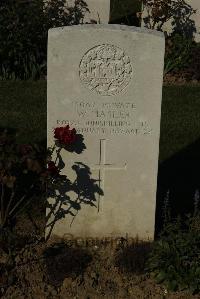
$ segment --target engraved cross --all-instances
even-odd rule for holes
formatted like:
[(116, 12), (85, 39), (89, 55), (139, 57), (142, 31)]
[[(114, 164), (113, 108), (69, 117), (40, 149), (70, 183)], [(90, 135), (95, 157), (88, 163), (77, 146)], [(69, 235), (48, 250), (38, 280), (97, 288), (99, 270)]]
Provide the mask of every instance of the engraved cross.
[[(91, 170), (98, 170), (99, 182), (99, 189), (100, 187), (103, 191), (104, 193), (105, 177), (105, 171), (108, 170), (125, 170), (127, 169), (127, 165), (126, 163), (123, 165), (114, 166), (114, 164), (106, 163), (106, 139), (100, 139), (100, 150), (99, 159), (99, 163), (91, 166)], [(99, 200), (100, 202), (100, 196), (103, 197), (102, 195), (99, 195)], [(99, 211), (99, 202), (98, 203), (98, 213)]]

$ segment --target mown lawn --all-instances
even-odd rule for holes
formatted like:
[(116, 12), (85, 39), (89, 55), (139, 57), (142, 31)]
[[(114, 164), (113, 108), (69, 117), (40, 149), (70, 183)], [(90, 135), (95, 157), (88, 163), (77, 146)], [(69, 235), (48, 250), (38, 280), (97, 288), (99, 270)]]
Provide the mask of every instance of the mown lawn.
[(16, 129), (19, 134), (18, 137), (18, 141), (23, 143), (30, 142), (38, 142), (46, 139), (46, 127), (47, 111), (46, 88), (46, 81), (0, 81), (0, 128), (4, 127), (12, 129)]
[[(46, 81), (15, 81), (0, 81), (0, 128), (7, 128), (16, 129), (18, 133), (18, 142), (27, 143), (44, 141), (46, 138), (46, 125), (47, 113), (46, 109), (47, 105), (46, 94)], [(161, 123), (160, 150), (160, 162), (171, 156), (195, 141), (200, 138), (200, 86), (165, 86), (163, 89), (163, 97)]]
[(173, 155), (199, 139), (200, 139), (200, 86), (164, 86), (163, 89), (163, 97), (162, 106), (161, 123), (160, 146), (160, 156), (159, 158), (160, 162)]

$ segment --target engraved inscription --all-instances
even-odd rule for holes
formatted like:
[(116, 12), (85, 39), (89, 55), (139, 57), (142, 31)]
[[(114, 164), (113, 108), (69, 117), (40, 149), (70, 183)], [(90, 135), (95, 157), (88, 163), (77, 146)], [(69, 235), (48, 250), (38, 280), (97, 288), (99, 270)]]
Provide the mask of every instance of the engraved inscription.
[(98, 170), (99, 174), (99, 179), (98, 177), (99, 184), (99, 188), (103, 190), (103, 195), (100, 195), (99, 193), (98, 207), (98, 211), (99, 213), (100, 203), (100, 197), (104, 198), (105, 190), (104, 192), (105, 178), (105, 171), (108, 170), (112, 171), (123, 170), (127, 170), (127, 163), (126, 163), (123, 165), (116, 165), (118, 166), (108, 163), (106, 163), (106, 139), (100, 139), (99, 158), (99, 162), (98, 164), (92, 165), (90, 166), (91, 170)]
[(76, 128), (78, 134), (96, 134), (103, 135), (107, 134), (114, 135), (152, 135), (152, 129), (147, 119), (143, 116), (138, 116), (138, 113), (136, 113), (136, 106), (134, 102), (95, 102), (73, 101), (73, 117), (68, 119), (57, 119), (57, 125), (69, 125)]
[(95, 90), (99, 94), (103, 96), (109, 96), (114, 95), (120, 92), (127, 86), (130, 81), (132, 73), (132, 68), (131, 64), (130, 59), (123, 50), (116, 46), (107, 44), (103, 44), (95, 47), (89, 50), (83, 57), (80, 63), (79, 75), (82, 82), (91, 90)]

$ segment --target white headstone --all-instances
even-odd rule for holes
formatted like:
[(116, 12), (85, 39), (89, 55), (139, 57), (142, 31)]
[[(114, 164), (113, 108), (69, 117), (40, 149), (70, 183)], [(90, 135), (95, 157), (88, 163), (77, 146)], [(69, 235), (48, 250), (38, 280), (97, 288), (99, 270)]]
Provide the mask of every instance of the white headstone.
[(109, 23), (110, 11), (110, 0), (86, 0), (87, 4), (90, 11), (89, 13), (86, 13), (84, 20), (86, 22), (91, 23), (91, 20), (93, 20), (97, 22), (99, 24), (107, 24)]
[[(48, 146), (53, 146), (53, 128), (64, 126), (68, 124), (76, 129), (78, 133), (83, 135), (86, 148), (81, 154), (71, 153), (62, 149), (61, 155), (66, 165), (62, 172), (73, 182), (76, 178), (76, 172), (71, 168), (77, 161), (76, 168), (85, 170), (88, 166), (91, 173), (91, 179), (97, 180), (96, 184), (104, 193), (95, 193), (96, 201), (92, 201), (97, 207), (83, 203), (79, 204), (81, 208), (78, 212), (72, 208), (72, 202), (62, 207), (74, 213), (76, 217), (69, 214), (55, 223), (51, 234), (62, 236), (69, 233), (75, 236), (88, 237), (100, 237), (128, 236), (133, 237), (138, 236), (141, 240), (153, 239), (154, 233), (158, 158), (163, 74), (164, 54), (164, 37), (162, 33), (155, 31), (119, 25), (82, 25), (69, 27), (50, 29), (48, 39), (48, 105), (47, 110), (48, 134), (47, 138)], [(69, 192), (70, 200), (77, 202), (77, 193)], [(88, 185), (88, 194), (92, 197), (92, 187)], [(55, 199), (49, 198), (49, 202), (53, 203)]]

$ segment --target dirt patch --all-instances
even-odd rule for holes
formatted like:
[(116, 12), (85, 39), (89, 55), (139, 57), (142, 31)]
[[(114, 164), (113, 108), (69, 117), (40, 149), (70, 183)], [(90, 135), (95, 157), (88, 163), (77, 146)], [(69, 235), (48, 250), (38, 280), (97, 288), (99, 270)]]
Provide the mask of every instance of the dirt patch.
[(193, 296), (185, 292), (168, 293), (163, 286), (156, 284), (154, 280), (145, 271), (145, 261), (151, 246), (146, 243), (138, 245), (124, 243), (124, 241), (98, 244), (98, 246), (93, 244), (86, 245), (70, 244), (63, 240), (58, 238), (51, 238), (48, 242), (44, 242), (42, 232), (44, 225), (40, 212), (34, 222), (26, 215), (17, 219), (16, 230), (18, 240), (13, 264), (9, 262), (8, 254), (3, 251), (0, 252), (0, 297), (3, 299), (61, 299), (101, 299), (105, 298), (114, 299), (161, 299), (165, 298), (170, 299), (200, 299), (200, 295)]
[(194, 85), (192, 86), (200, 85), (200, 80), (195, 79), (195, 78), (193, 79), (188, 71), (181, 71), (183, 72), (175, 73), (168, 73), (164, 76), (163, 81), (164, 85)]
[[(160, 298), (181, 299), (200, 298), (200, 296), (192, 296), (186, 293), (167, 293), (164, 287), (157, 285), (144, 271), (143, 264), (143, 258), (139, 265), (139, 272), (138, 269), (138, 260), (132, 261), (131, 266), (127, 266), (128, 260), (123, 264), (122, 257), (129, 253), (129, 259), (131, 254), (133, 258), (136, 258), (135, 251), (131, 252), (131, 248), (121, 248), (118, 243), (114, 249), (108, 245), (100, 247), (90, 247), (86, 248), (76, 247), (68, 247), (62, 240), (58, 241), (51, 240), (47, 243), (41, 242), (26, 246), (18, 253), (15, 259), (16, 264), (9, 274), (13, 279), (10, 286), (1, 288), (1, 298), (5, 299), (12, 298), (20, 299), (23, 298), (53, 298), (67, 299), (75, 298), (88, 299), (115, 298), (119, 299), (132, 298), (136, 299), (149, 298), (162, 299)], [(134, 267), (134, 262), (137, 267)]]

